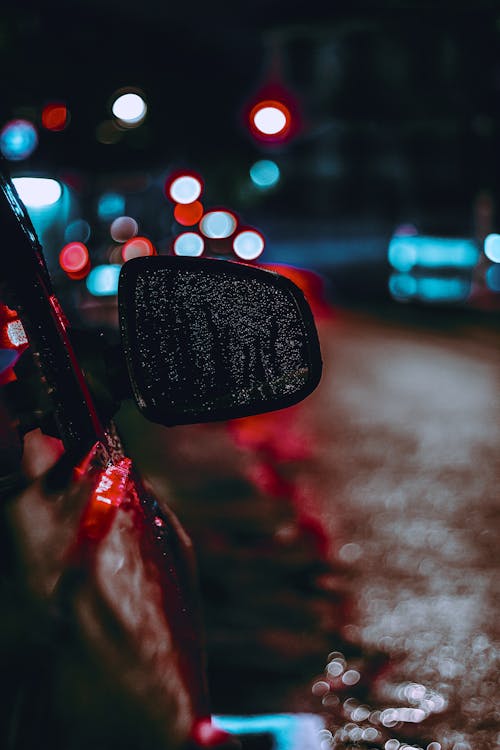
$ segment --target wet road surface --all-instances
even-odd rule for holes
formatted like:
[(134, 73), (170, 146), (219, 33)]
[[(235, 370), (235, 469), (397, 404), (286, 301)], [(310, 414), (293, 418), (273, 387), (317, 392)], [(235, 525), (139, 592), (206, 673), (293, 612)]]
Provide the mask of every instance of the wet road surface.
[[(442, 331), (377, 322), (361, 317), (338, 316), (324, 345), (327, 375), (318, 399), (308, 405), (319, 433), (319, 473), (326, 482), (317, 496), (334, 546), (334, 556), (350, 567), (354, 604), (352, 621), (345, 624), (344, 635), (367, 651), (377, 649), (392, 657), (384, 676), (374, 681), (366, 693), (374, 708), (383, 710), (381, 716), (370, 714), (366, 723), (378, 729), (362, 739), (391, 741), (386, 750), (396, 750), (396, 739), (460, 750), (495, 747), (498, 741), (498, 702), (499, 633), (498, 620), (499, 568), (498, 501), (500, 417), (499, 383), (500, 363), (496, 335), (480, 329), (449, 328)], [(342, 726), (338, 714), (358, 721), (335, 735), (334, 746), (341, 738), (359, 741), (359, 718), (367, 713), (353, 701), (348, 711), (337, 711), (335, 726)], [(333, 660), (333, 674), (341, 671)]]
[(325, 371), (318, 391), (301, 405), (278, 413), (222, 425), (147, 429), (125, 410), (120, 418), (129, 436), (126, 447), (165, 498), (172, 503), (194, 538), (200, 563), (200, 578), (205, 602), (210, 675), (215, 712), (311, 711), (324, 716), (321, 749), (357, 747), (397, 750), (403, 745), (438, 750), (479, 750), (496, 747), (500, 739), (498, 696), (499, 639), (498, 610), (499, 538), (498, 501), (500, 417), (498, 337), (491, 329), (465, 321), (433, 325), (372, 316), (353, 312), (335, 312), (319, 321)]

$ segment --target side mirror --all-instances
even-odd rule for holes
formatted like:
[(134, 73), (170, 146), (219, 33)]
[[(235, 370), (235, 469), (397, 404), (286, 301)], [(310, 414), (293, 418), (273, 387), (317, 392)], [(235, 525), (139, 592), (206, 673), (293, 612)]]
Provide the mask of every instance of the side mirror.
[(139, 410), (151, 421), (167, 425), (176, 425), (230, 419), (283, 408), (299, 402), (312, 392), (320, 381), (322, 365), (318, 338), (311, 311), (300, 289), (285, 277), (244, 264), (220, 260), (181, 257), (156, 256), (129, 260), (121, 269), (118, 296), (121, 334), (132, 391)]

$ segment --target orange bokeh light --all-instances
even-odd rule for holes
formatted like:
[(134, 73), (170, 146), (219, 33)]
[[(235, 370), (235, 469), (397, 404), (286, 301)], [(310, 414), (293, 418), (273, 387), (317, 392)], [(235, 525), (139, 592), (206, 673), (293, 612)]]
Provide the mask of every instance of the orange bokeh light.
[(203, 204), (199, 201), (195, 201), (188, 204), (176, 204), (174, 211), (174, 219), (180, 224), (184, 226), (192, 226), (198, 223), (203, 214)]

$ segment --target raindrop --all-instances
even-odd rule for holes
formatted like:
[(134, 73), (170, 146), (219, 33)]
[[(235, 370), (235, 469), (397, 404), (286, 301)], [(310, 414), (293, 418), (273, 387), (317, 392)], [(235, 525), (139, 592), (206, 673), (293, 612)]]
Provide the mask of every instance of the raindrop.
[(312, 685), (312, 691), (313, 695), (318, 696), (322, 696), (329, 692), (330, 686), (328, 682), (324, 681), (318, 681)]
[(356, 670), (347, 670), (342, 677), (342, 681), (344, 684), (352, 686), (358, 683), (360, 679), (360, 673)]

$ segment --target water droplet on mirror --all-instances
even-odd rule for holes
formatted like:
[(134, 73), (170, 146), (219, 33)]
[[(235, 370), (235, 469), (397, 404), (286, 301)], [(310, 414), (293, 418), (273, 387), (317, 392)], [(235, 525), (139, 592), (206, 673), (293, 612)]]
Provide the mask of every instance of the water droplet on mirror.
[(360, 673), (356, 670), (347, 670), (342, 677), (342, 682), (346, 685), (352, 686), (358, 683), (360, 679)]
[(330, 686), (328, 682), (324, 681), (318, 681), (312, 685), (312, 691), (313, 695), (320, 697), (324, 695), (330, 691)]

